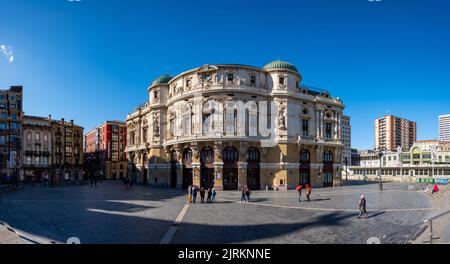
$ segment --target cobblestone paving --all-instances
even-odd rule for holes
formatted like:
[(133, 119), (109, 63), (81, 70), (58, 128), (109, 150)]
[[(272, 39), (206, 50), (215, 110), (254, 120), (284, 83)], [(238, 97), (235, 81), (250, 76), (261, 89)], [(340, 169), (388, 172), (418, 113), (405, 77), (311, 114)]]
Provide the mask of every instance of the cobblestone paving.
[[(15, 230), (35, 241), (52, 242), (64, 242), (70, 237), (79, 237), (82, 243), (160, 243), (171, 228), (175, 235), (169, 237), (169, 243), (365, 243), (369, 237), (378, 237), (385, 243), (406, 243), (408, 239), (421, 231), (414, 228), (430, 214), (431, 202), (423, 193), (407, 191), (407, 185), (397, 184), (385, 184), (385, 192), (379, 193), (377, 185), (351, 186), (314, 190), (310, 202), (298, 202), (298, 194), (294, 191), (261, 191), (253, 192), (251, 203), (239, 203), (240, 192), (219, 192), (216, 204), (191, 204), (181, 218), (179, 215), (185, 205), (185, 193), (173, 190), (162, 190), (141, 186), (132, 191), (126, 191), (121, 184), (105, 183), (96, 188), (82, 186), (50, 189), (46, 188), (26, 188), (5, 198), (0, 205), (0, 219), (10, 224)], [(367, 198), (369, 218), (358, 219), (357, 203), (362, 193)], [(182, 221), (175, 228), (172, 224), (175, 219)]]
[[(381, 193), (377, 190), (377, 185), (356, 186), (340, 188), (315, 190), (311, 198), (311, 202), (298, 202), (298, 196), (296, 192), (254, 192), (252, 202), (246, 204), (239, 203), (240, 193), (221, 193), (218, 204), (197, 204), (192, 206), (186, 215), (180, 228), (174, 238), (173, 243), (188, 243), (192, 242), (207, 243), (365, 243), (369, 237), (379, 237), (383, 243), (406, 243), (409, 238), (417, 230), (410, 230), (429, 214), (431, 206), (430, 201), (421, 193), (407, 191), (406, 186), (394, 184), (385, 185), (385, 191)], [(361, 194), (365, 194), (368, 204), (369, 217), (361, 219), (356, 218), (358, 213), (357, 204)]]
[(152, 190), (138, 185), (133, 191), (126, 191), (122, 184), (105, 183), (94, 189), (88, 186), (57, 188), (53, 189), (47, 188), (27, 188), (16, 193), (10, 195), (0, 203), (0, 219), (6, 222), (22, 235), (34, 241), (45, 243), (57, 242), (64, 243), (71, 237), (79, 237), (82, 243), (158, 243), (184, 205), (184, 198), (162, 190)]

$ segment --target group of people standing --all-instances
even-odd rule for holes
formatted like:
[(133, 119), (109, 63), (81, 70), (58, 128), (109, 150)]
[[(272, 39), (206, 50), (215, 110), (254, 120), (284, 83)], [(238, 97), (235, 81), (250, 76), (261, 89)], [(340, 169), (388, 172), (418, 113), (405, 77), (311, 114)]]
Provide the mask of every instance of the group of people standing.
[(200, 195), (201, 203), (205, 203), (205, 195), (206, 197), (206, 203), (215, 203), (216, 196), (217, 194), (215, 189), (213, 188), (208, 188), (206, 191), (204, 187), (198, 188), (198, 187), (194, 185), (190, 185), (188, 188), (188, 196), (187, 203), (196, 203), (197, 197), (199, 193)]

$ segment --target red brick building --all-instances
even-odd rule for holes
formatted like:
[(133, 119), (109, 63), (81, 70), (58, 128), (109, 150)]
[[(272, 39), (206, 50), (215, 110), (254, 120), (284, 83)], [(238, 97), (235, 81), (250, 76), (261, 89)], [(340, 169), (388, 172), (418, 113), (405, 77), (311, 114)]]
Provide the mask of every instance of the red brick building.
[(85, 135), (84, 154), (85, 152), (85, 169), (91, 174), (96, 173), (104, 179), (111, 180), (116, 180), (126, 178), (127, 162), (125, 151), (126, 143), (126, 126), (125, 122), (119, 121), (107, 121), (102, 124)]

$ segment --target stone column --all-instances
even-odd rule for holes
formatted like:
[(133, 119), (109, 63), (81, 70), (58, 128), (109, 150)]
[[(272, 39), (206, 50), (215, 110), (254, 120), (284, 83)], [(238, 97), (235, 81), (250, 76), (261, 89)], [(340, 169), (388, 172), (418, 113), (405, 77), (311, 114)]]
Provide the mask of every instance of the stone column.
[(248, 144), (245, 142), (240, 142), (239, 151), (238, 169), (238, 189), (242, 188), (243, 185), (247, 185), (247, 158)]
[(194, 162), (192, 163), (193, 181), (193, 185), (200, 187), (201, 182), (200, 181), (200, 172), (201, 168), (200, 167), (200, 163), (198, 162)]
[(214, 188), (217, 190), (223, 190), (223, 164), (224, 166), (222, 155), (222, 142), (220, 141), (215, 141), (214, 144), (214, 175), (215, 173), (214, 180)]
[(214, 188), (217, 190), (223, 190), (223, 162), (214, 162), (214, 171), (215, 175), (214, 184)]
[(334, 129), (334, 139), (337, 139), (335, 140), (339, 139), (338, 132), (339, 134), (339, 130), (338, 126), (339, 124), (338, 122), (339, 118), (339, 114), (337, 113), (335, 113), (334, 116), (334, 122), (335, 120)]
[(240, 189), (245, 185), (247, 185), (247, 167), (248, 163), (243, 161), (239, 161), (237, 165), (238, 165), (238, 189)]
[(315, 121), (316, 131), (316, 138), (319, 138), (320, 136), (320, 109), (316, 109)]

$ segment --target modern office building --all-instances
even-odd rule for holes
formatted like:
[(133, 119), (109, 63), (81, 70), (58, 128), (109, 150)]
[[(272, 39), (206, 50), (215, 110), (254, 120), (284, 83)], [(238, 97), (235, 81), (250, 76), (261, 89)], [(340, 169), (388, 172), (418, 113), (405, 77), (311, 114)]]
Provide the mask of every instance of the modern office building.
[(122, 179), (126, 176), (127, 166), (127, 160), (125, 151), (127, 134), (126, 123), (121, 121), (107, 121), (105, 122), (89, 132), (85, 136), (85, 162), (90, 164), (89, 173), (98, 173), (98, 176), (108, 180), (113, 180)]
[(439, 116), (439, 141), (448, 142), (450, 142), (450, 114), (446, 115), (443, 115)]
[(10, 89), (0, 90), (0, 173), (1, 177), (0, 182), (15, 180), (20, 177), (21, 159), (21, 132), (23, 113), (23, 86), (12, 86)]
[(375, 120), (375, 150), (396, 151), (399, 146), (405, 151), (409, 150), (412, 146), (416, 139), (416, 123), (402, 118), (390, 115)]
[(174, 77), (165, 75), (155, 79), (148, 89), (148, 99), (127, 116), (127, 145), (126, 150), (129, 163), (129, 173), (136, 171), (138, 181), (153, 184), (165, 184), (180, 188), (193, 184), (207, 188), (214, 187), (218, 190), (236, 190), (245, 185), (253, 189), (277, 188), (284, 189), (294, 188), (299, 184), (310, 184), (315, 187), (341, 186), (343, 144), (341, 136), (344, 104), (339, 98), (332, 97), (329, 92), (301, 85), (302, 76), (294, 65), (281, 61), (274, 61), (261, 68), (252, 66), (233, 64), (207, 65), (186, 71)]

